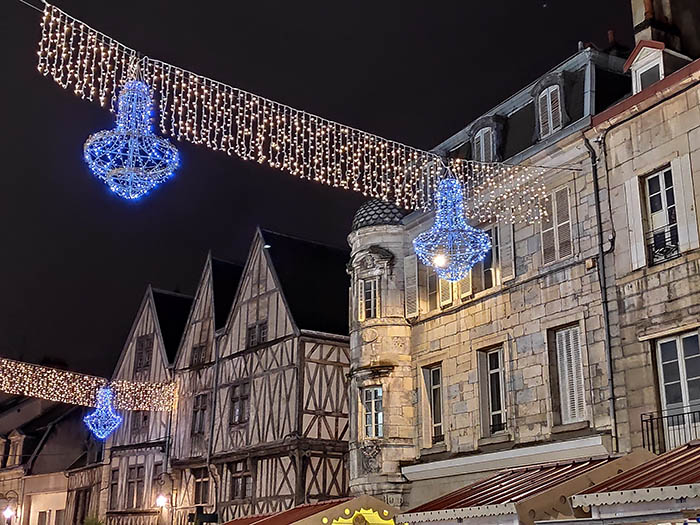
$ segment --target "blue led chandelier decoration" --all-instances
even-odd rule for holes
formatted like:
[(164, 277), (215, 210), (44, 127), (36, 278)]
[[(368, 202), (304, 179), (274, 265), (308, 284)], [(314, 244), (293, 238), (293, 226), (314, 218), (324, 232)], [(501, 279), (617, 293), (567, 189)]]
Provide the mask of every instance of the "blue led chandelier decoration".
[(94, 411), (84, 417), (84, 422), (97, 438), (101, 439), (105, 439), (115, 431), (122, 422), (122, 417), (114, 410), (113, 403), (113, 398), (114, 394), (111, 388), (107, 387), (101, 387), (97, 393), (97, 398), (96, 407)]
[(466, 277), (473, 266), (485, 258), (491, 247), (490, 237), (484, 232), (467, 224), (464, 206), (463, 186), (449, 170), (445, 167), (442, 180), (439, 181), (435, 197), (436, 213), (433, 226), (427, 231), (417, 236), (413, 242), (415, 253), (423, 264), (434, 267), (439, 278), (452, 282), (456, 282)]
[(84, 158), (93, 174), (105, 182), (111, 190), (121, 197), (127, 199), (138, 199), (156, 186), (172, 176), (179, 163), (178, 150), (166, 140), (156, 136), (153, 132), (151, 121), (152, 98), (149, 87), (146, 83), (138, 79), (138, 68), (134, 68), (131, 74), (132, 78), (126, 82), (119, 95), (116, 128), (109, 130), (101, 131), (90, 136), (84, 144)]

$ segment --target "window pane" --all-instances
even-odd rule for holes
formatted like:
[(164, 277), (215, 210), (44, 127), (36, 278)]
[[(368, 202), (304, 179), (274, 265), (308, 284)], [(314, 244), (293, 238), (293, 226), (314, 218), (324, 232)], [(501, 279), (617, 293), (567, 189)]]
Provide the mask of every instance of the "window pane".
[(700, 379), (696, 379), (688, 381), (688, 385), (689, 401), (696, 401), (700, 400)]
[(639, 74), (640, 78), (641, 89), (644, 89), (660, 80), (660, 73), (659, 66), (657, 65)]
[(663, 365), (663, 376), (664, 383), (671, 383), (680, 380), (680, 374), (677, 360), (673, 362), (664, 364)]
[(441, 423), (441, 407), (440, 390), (438, 389), (433, 392), (433, 424), (437, 424)]
[(500, 374), (496, 373), (490, 375), (490, 384), (491, 408), (492, 412), (499, 411), (501, 410), (501, 395)]
[(675, 203), (674, 193), (672, 188), (670, 188), (666, 190), (666, 194), (667, 206), (673, 206)]
[(499, 358), (499, 353), (497, 352), (493, 352), (489, 354), (489, 370), (495, 370), (499, 368), (500, 368), (499, 363), (500, 359)]
[(438, 385), (440, 385), (440, 372), (441, 372), (439, 368), (436, 368), (431, 370), (432, 380), (431, 378), (432, 384), (433, 386)]
[(682, 404), (683, 401), (682, 396), (681, 387), (680, 383), (675, 383), (665, 386), (666, 400), (667, 405), (676, 404)]
[(667, 362), (672, 361), (677, 359), (676, 342), (672, 340), (673, 341), (667, 341), (660, 344), (662, 362)]
[(650, 204), (651, 212), (654, 213), (660, 211), (662, 208), (662, 199), (660, 194), (655, 194), (657, 195), (652, 195), (650, 198)]
[(649, 195), (652, 195), (660, 192), (660, 185), (659, 176), (655, 175), (648, 178), (648, 185)]
[(671, 188), (673, 185), (672, 173), (671, 170), (668, 170), (664, 172), (664, 182), (665, 188)]
[(700, 357), (696, 356), (685, 360), (686, 371), (686, 375), (688, 379), (696, 378), (700, 377)]
[(687, 358), (691, 356), (700, 355), (700, 349), (698, 343), (698, 335), (693, 335), (682, 339), (682, 343), (684, 352), (684, 356)]

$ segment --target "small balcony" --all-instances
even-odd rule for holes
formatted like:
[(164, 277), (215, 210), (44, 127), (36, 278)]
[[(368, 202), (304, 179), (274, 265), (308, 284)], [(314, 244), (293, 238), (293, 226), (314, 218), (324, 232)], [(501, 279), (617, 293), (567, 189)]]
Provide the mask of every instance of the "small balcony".
[(678, 228), (676, 224), (672, 224), (646, 233), (646, 243), (648, 259), (648, 265), (651, 266), (677, 257), (680, 255), (678, 235)]
[(642, 414), (641, 418), (643, 442), (643, 447), (656, 454), (661, 454), (685, 444), (693, 440), (700, 439), (700, 406), (696, 405), (692, 407), (684, 407), (657, 413)]

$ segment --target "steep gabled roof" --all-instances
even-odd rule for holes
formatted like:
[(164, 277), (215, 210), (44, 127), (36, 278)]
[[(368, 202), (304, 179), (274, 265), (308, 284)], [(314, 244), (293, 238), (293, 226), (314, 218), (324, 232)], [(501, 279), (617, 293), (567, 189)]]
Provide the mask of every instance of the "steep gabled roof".
[(265, 243), (270, 248), (265, 248), (269, 255), (295, 322), (298, 328), (340, 335), (348, 335), (348, 290), (350, 282), (346, 269), (350, 256), (349, 251), (261, 229), (261, 234)]
[(230, 262), (218, 259), (212, 257), (211, 262), (212, 283), (214, 300), (215, 329), (219, 329), (224, 327), (228, 318), (243, 271), (243, 266), (238, 265)]
[(173, 362), (187, 321), (193, 298), (190, 296), (168, 291), (153, 289), (153, 300), (167, 357), (169, 364)]

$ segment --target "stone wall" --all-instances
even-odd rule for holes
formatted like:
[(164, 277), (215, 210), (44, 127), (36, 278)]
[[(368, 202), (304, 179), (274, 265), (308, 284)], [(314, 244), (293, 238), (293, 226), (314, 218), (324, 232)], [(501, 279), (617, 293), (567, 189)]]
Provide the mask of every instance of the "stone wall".
[(624, 182), (633, 177), (642, 177), (671, 164), (676, 159), (689, 156), (692, 171), (694, 212), (700, 199), (700, 87), (696, 86), (656, 99), (646, 107), (616, 117), (619, 124), (609, 129), (607, 124), (588, 133), (592, 136), (604, 133), (613, 217), (616, 236), (614, 255), (615, 289), (612, 298), (619, 313), (613, 324), (616, 330), (613, 345), (615, 393), (622, 451), (642, 446), (641, 415), (661, 409), (659, 383), (654, 348), (656, 338), (697, 328), (700, 320), (700, 254), (697, 249), (684, 252), (681, 257), (632, 271), (632, 241), (628, 233), (632, 219), (626, 200)]

